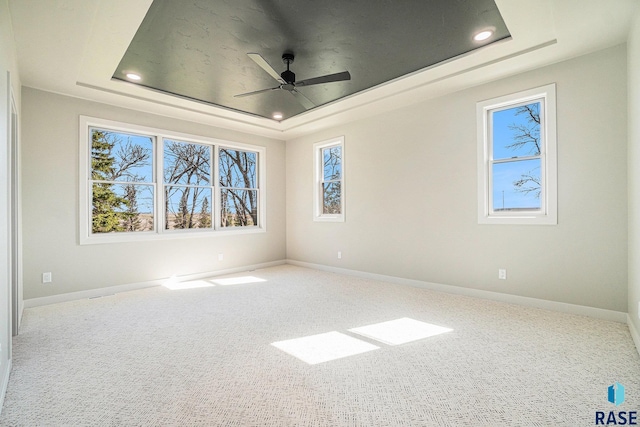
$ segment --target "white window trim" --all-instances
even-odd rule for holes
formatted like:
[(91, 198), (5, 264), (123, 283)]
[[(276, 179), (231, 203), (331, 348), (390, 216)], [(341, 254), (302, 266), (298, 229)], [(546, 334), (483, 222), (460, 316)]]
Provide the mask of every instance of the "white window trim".
[[(339, 137), (313, 144), (314, 158), (314, 195), (313, 220), (320, 222), (345, 222), (345, 158), (344, 136)], [(340, 214), (323, 214), (323, 196), (320, 187), (323, 175), (323, 165), (322, 150), (334, 146), (340, 146), (342, 158), (341, 161), (341, 192), (340, 197), (341, 205)]]
[[(266, 233), (266, 148), (258, 146), (171, 131), (80, 115), (79, 120), (79, 216), (79, 245), (193, 238), (240, 234)], [(156, 139), (154, 146), (155, 165), (163, 165), (162, 148), (164, 139), (176, 140), (210, 145), (214, 146), (213, 182), (214, 188), (212, 207), (214, 229), (166, 230), (162, 227), (164, 211), (162, 196), (158, 193), (162, 187), (161, 177), (157, 177), (158, 167), (153, 168), (155, 204), (155, 212), (154, 219), (155, 231), (148, 231), (95, 234), (91, 234), (91, 206), (89, 180), (91, 168), (90, 164), (89, 133), (91, 127), (113, 130), (119, 132), (147, 135)], [(220, 195), (217, 149), (220, 147), (250, 151), (258, 153), (258, 226), (246, 227), (219, 227), (220, 212), (218, 212)]]
[[(478, 153), (477, 157), (478, 175), (478, 224), (557, 225), (557, 141), (556, 118), (556, 84), (550, 84), (544, 86), (480, 102), (477, 105), (477, 129)], [(543, 146), (541, 151), (543, 164), (542, 179), (543, 184), (541, 206), (541, 211), (507, 212), (492, 212), (490, 201), (491, 197), (491, 181), (490, 165), (492, 148), (491, 143), (491, 131), (488, 117), (490, 111), (535, 100), (542, 100), (544, 110), (541, 131)]]

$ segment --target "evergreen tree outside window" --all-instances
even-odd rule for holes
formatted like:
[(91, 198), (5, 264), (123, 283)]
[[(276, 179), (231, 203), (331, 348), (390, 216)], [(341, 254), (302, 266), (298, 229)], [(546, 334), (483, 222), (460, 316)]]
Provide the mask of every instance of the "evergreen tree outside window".
[(92, 128), (90, 132), (91, 138), (91, 192), (92, 208), (91, 229), (92, 233), (132, 232), (153, 231), (154, 211), (153, 201), (154, 197), (152, 165), (154, 141), (152, 137)]

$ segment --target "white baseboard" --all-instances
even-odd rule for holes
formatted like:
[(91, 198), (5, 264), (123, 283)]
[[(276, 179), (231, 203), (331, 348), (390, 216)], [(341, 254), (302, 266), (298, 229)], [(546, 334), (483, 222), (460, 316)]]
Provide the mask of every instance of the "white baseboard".
[(629, 328), (630, 332), (631, 335), (637, 350), (640, 355), (640, 335), (638, 334), (638, 330), (636, 329), (634, 324), (631, 319), (631, 318), (627, 313), (627, 324)]
[(7, 368), (5, 372), (0, 373), (2, 376), (0, 384), (0, 416), (4, 405), (4, 401), (9, 381), (10, 374), (12, 369), (12, 359), (8, 360)]
[[(359, 277), (432, 290), (447, 293), (455, 294), (556, 311), (630, 324), (630, 331), (633, 326), (628, 318), (627, 313), (604, 309), (501, 293), (403, 278), (378, 274), (288, 259), (221, 270), (181, 276), (172, 279), (179, 282), (200, 279), (287, 264)], [(161, 285), (170, 278), (164, 278), (156, 280), (61, 294), (24, 300), (24, 308), (28, 308), (81, 299), (98, 297)], [(640, 338), (634, 328), (632, 332), (636, 345), (640, 350)]]
[[(24, 308), (29, 308), (58, 303), (90, 298), (94, 298), (111, 295), (118, 293), (146, 288), (161, 285), (171, 278), (160, 279), (143, 282), (126, 284), (114, 286), (47, 296), (43, 297), (33, 298), (24, 300)], [(175, 277), (170, 280), (177, 282), (196, 280), (223, 275), (286, 264), (285, 260), (275, 261), (221, 270), (193, 274)]]
[(489, 291), (435, 283), (359, 271), (287, 259), (287, 263), (293, 265), (342, 274), (349, 275), (397, 284), (423, 288), (436, 291), (473, 297), (532, 307), (585, 316), (623, 323), (627, 323), (627, 313), (610, 310), (553, 301)]

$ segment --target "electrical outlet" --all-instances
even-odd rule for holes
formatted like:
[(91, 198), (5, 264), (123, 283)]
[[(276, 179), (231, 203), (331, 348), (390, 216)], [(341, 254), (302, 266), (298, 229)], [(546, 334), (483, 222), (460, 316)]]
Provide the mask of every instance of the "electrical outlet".
[(50, 272), (46, 272), (42, 274), (42, 283), (51, 283), (52, 281), (52, 273)]
[(337, 258), (340, 259), (342, 258), (342, 254), (341, 251), (338, 251), (337, 254)]
[(224, 256), (223, 253), (219, 253), (218, 256), (218, 261), (223, 261)]
[(502, 280), (506, 280), (507, 278), (507, 270), (505, 269), (499, 269), (498, 272), (498, 278)]

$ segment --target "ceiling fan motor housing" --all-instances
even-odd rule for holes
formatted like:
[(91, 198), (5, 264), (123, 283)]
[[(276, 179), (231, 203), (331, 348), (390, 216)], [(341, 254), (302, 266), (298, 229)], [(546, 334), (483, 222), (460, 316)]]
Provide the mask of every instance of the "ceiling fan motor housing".
[(285, 82), (290, 83), (294, 83), (295, 81), (295, 73), (289, 70), (286, 70), (281, 73), (281, 76), (282, 78)]
[(284, 62), (287, 66), (287, 70), (281, 73), (281, 76), (284, 81), (290, 84), (294, 83), (295, 81), (295, 73), (289, 70), (289, 68), (290, 64), (294, 62), (294, 57), (293, 53), (289, 52), (285, 52), (282, 56), (283, 63)]

